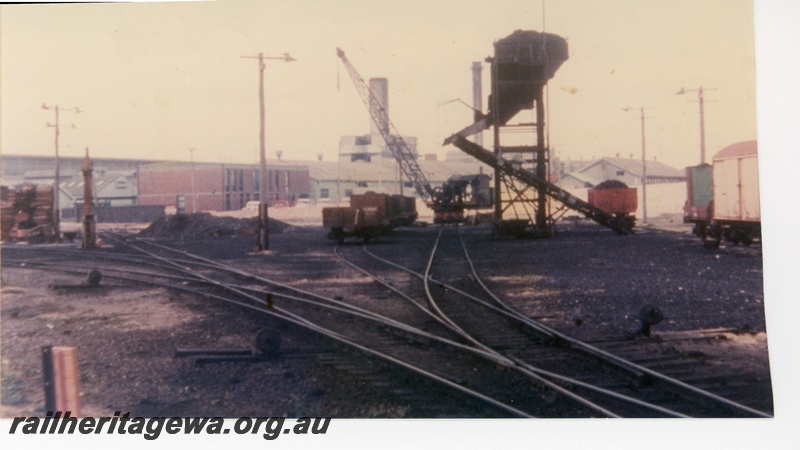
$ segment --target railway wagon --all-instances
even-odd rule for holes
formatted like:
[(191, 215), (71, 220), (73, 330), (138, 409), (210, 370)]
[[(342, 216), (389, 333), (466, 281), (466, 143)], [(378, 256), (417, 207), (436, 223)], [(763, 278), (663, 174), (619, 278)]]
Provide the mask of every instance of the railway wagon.
[(392, 195), (390, 198), (390, 215), (393, 227), (400, 226), (408, 226), (414, 223), (418, 216), (416, 209), (416, 199), (413, 197), (409, 197), (398, 195)]
[(709, 207), (713, 199), (713, 189), (712, 166), (709, 164), (700, 164), (702, 165), (686, 167), (687, 193), (687, 199), (684, 207), (683, 222), (694, 224), (693, 233), (702, 237), (707, 233), (707, 228), (710, 223)]
[[(692, 173), (691, 181), (687, 183), (687, 199), (684, 211), (684, 222), (695, 223), (694, 233), (704, 240), (707, 248), (716, 248), (723, 238), (735, 244), (742, 243), (746, 245), (761, 239), (761, 228), (757, 141), (746, 141), (727, 146), (713, 156), (711, 166), (703, 165), (687, 168), (687, 174)], [(707, 172), (710, 166), (710, 182)]]
[(618, 180), (607, 180), (600, 183), (595, 187), (588, 190), (588, 200), (589, 204), (606, 212), (628, 222), (630, 229), (635, 225), (635, 213), (638, 207), (637, 189), (628, 187), (625, 183)]
[(366, 242), (375, 237), (388, 233), (396, 227), (413, 224), (417, 217), (415, 198), (401, 196), (368, 192), (364, 194), (350, 196), (350, 207), (329, 207), (323, 208), (323, 226), (330, 228), (328, 235), (329, 239), (341, 242), (348, 237), (362, 238)]

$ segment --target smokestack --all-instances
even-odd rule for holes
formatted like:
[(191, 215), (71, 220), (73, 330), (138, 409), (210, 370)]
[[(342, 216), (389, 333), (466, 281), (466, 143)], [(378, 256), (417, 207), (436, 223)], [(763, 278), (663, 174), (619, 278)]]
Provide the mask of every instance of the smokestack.
[[(482, 111), (482, 62), (472, 62), (473, 80), (473, 108), (478, 111)], [(473, 137), (475, 143), (480, 146), (483, 146), (482, 139), (483, 131), (478, 131)], [(478, 120), (477, 113), (475, 119)]]
[[(388, 104), (388, 78), (371, 78), (369, 81), (369, 87), (371, 91), (376, 97), (378, 101), (383, 107), (387, 116), (389, 115)], [(373, 121), (370, 121), (370, 134), (373, 136), (372, 141), (373, 144), (383, 142), (380, 131), (377, 126)]]

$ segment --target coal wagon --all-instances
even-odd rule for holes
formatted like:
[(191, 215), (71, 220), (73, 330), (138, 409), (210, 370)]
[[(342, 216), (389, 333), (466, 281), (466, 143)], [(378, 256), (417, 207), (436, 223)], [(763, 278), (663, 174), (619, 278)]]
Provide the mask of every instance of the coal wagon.
[(588, 203), (594, 207), (599, 209), (612, 216), (620, 223), (625, 223), (627, 228), (632, 229), (635, 223), (635, 213), (638, 207), (637, 189), (629, 187), (623, 182), (618, 180), (607, 180), (600, 183), (595, 187), (588, 190)]
[(417, 219), (416, 202), (415, 198), (396, 195), (391, 195), (372, 192), (368, 193), (350, 196), (350, 207), (329, 207), (323, 208), (323, 226), (330, 229), (327, 238), (340, 242), (349, 237), (360, 238), (367, 242), (376, 237), (391, 232), (395, 227), (411, 225)]

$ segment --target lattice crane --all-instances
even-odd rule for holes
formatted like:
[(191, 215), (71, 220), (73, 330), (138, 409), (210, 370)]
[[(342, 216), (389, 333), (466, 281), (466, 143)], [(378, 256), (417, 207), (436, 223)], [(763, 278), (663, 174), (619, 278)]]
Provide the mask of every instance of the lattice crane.
[(386, 110), (361, 76), (347, 58), (343, 50), (337, 47), (337, 55), (341, 59), (372, 118), (393, 156), (398, 162), (403, 173), (411, 182), (419, 196), (429, 207), (437, 204), (435, 192), (422, 171), (416, 159), (416, 155), (411, 150), (392, 123), (389, 118)]

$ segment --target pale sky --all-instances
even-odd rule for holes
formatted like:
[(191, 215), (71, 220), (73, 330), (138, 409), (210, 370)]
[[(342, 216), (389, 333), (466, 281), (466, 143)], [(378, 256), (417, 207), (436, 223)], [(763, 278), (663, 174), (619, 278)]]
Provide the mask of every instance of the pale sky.
[[(363, 78), (388, 77), (391, 120), (402, 134), (419, 138), (419, 152), (443, 154), (456, 147), (440, 147), (444, 138), (471, 123), (472, 112), (460, 103), (438, 104), (456, 98), (472, 103), (471, 64), (493, 54), (493, 42), (519, 29), (546, 30), (569, 40), (570, 57), (549, 85), (550, 144), (559, 157), (641, 156), (641, 127), (637, 112), (623, 113), (622, 107), (646, 108), (646, 153), (676, 167), (699, 163), (700, 132), (697, 93), (674, 95), (682, 87), (707, 89), (705, 109), (707, 155), (735, 142), (756, 138), (753, 16), (751, 0), (552, 0), (543, 5), (541, 0), (441, 0), (247, 1), (231, 1), (175, 3), (3, 6), (2, 16), (2, 152), (43, 155), (53, 154), (53, 112), (41, 109), (42, 103), (81, 108), (82, 114), (63, 112), (60, 122), (65, 125), (60, 140), (63, 155), (80, 156), (86, 146), (96, 156), (189, 159), (189, 148), (195, 148), (196, 160), (256, 162), (259, 142), (257, 61), (240, 58), (262, 52), (271, 57), (289, 52), (298, 62), (268, 61), (265, 76), (267, 157), (282, 149), (286, 159), (311, 159), (321, 152), (328, 161), (336, 158), (340, 136), (369, 133), (369, 116), (336, 54), (336, 46), (342, 47)], [(484, 106), (489, 92), (489, 69), (484, 65)]]

